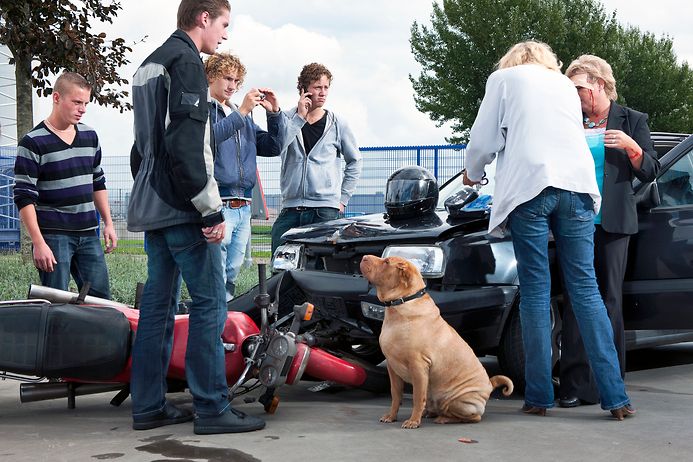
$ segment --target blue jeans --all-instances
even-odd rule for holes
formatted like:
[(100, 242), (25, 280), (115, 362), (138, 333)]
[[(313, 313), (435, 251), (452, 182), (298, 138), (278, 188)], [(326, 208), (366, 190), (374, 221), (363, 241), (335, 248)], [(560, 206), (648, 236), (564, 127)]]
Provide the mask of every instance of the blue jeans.
[(220, 414), (229, 406), (224, 353), (221, 337), (227, 315), (219, 244), (207, 244), (202, 234), (200, 224), (183, 224), (145, 232), (148, 260), (148, 278), (143, 291), (140, 307), (140, 315), (132, 355), (132, 374), (131, 378), (132, 410), (134, 419), (151, 417), (163, 409), (167, 389), (166, 378), (173, 342), (175, 299), (180, 286), (180, 274), (185, 281), (192, 299), (190, 309), (188, 338), (185, 362), (187, 383), (193, 398), (193, 404), (198, 415), (211, 416)]
[(91, 283), (88, 295), (107, 299), (111, 298), (108, 272), (102, 247), (98, 236), (94, 232), (94, 235), (86, 236), (79, 236), (59, 234), (44, 234), (44, 240), (51, 249), (57, 262), (53, 272), (44, 272), (39, 270), (39, 275), (42, 285), (53, 288), (67, 291), (71, 274), (80, 290), (85, 282)]
[(285, 232), (293, 228), (310, 224), (327, 221), (339, 218), (340, 214), (338, 208), (326, 207), (302, 207), (298, 208), (283, 208), (272, 227), (271, 235), (272, 237), (272, 255), (277, 247), (285, 242), (281, 237)]
[(602, 408), (608, 410), (619, 408), (630, 402), (626, 393), (613, 340), (613, 331), (597, 285), (593, 263), (594, 210), (592, 198), (587, 194), (581, 194), (549, 187), (533, 199), (517, 207), (510, 215), (510, 224), (517, 263), (521, 297), (520, 312), (525, 358), (525, 404), (545, 408), (553, 407), (554, 400), (551, 370), (550, 276), (548, 254), (549, 229), (553, 232), (559, 260), (567, 289), (590, 362), (595, 375), (601, 399)]
[(224, 239), (221, 243), (221, 252), (223, 265), (225, 266), (224, 278), (226, 290), (226, 301), (233, 299), (235, 288), (235, 283), (244, 261), (248, 241), (251, 234), (251, 205), (247, 205), (237, 208), (224, 207), (222, 210), (225, 222), (225, 235)]

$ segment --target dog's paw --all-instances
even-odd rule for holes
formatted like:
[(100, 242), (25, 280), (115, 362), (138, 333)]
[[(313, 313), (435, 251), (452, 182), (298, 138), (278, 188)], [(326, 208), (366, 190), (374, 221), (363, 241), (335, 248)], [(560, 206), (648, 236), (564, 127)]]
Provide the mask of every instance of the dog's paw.
[(384, 414), (379, 420), (380, 422), (387, 423), (391, 423), (397, 421), (396, 416), (392, 416), (391, 414)]
[(420, 424), (420, 420), (407, 419), (402, 425), (402, 428), (407, 429), (414, 429), (419, 428)]

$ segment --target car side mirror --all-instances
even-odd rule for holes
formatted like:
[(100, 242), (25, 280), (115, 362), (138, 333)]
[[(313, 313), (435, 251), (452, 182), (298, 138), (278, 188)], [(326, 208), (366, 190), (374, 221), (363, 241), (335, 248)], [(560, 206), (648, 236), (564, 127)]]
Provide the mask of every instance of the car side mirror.
[(638, 195), (637, 202), (637, 208), (644, 210), (648, 210), (656, 207), (661, 204), (661, 199), (659, 194), (658, 187), (656, 180), (645, 185), (642, 189)]

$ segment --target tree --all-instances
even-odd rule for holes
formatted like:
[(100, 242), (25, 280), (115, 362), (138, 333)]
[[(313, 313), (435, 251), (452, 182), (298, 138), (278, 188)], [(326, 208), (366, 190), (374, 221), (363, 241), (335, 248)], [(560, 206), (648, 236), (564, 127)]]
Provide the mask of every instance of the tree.
[[(50, 77), (64, 70), (74, 71), (84, 76), (93, 87), (92, 95), (98, 104), (114, 106), (122, 111), (131, 108), (131, 103), (122, 101), (129, 93), (116, 87), (120, 85), (127, 85), (128, 81), (120, 77), (117, 72), (118, 67), (127, 64), (126, 53), (132, 51), (121, 37), (108, 41), (106, 33), (91, 34), (91, 23), (110, 23), (121, 7), (117, 1), (81, 0), (74, 1), (66, 0), (0, 0), (0, 42), (8, 47), (13, 56), (10, 63), (15, 65), (16, 96), (17, 102), (17, 135), (19, 139), (33, 127), (32, 89), (36, 88), (37, 95), (46, 96), (52, 93)], [(31, 261), (30, 241), (23, 222), (21, 228), (21, 251), (25, 262)]]
[(692, 88), (693, 75), (687, 64), (677, 65), (670, 38), (659, 39), (634, 27), (624, 28), (618, 24), (615, 13), (606, 14), (602, 5), (596, 0), (443, 0), (442, 5), (434, 2), (430, 27), (414, 22), (411, 28), (411, 47), (415, 58), (423, 68), (418, 77), (409, 76), (415, 91), (415, 101), (417, 108), (439, 124), (450, 122), (454, 134), (448, 141), (457, 142), (466, 140), (484, 94), (486, 79), (494, 69), (495, 64), (512, 45), (521, 41), (532, 39), (548, 43), (566, 67), (575, 57), (586, 53), (599, 55), (613, 66), (620, 101), (635, 109), (648, 112), (653, 130), (686, 131), (693, 125)]
[(0, 43), (7, 45), (14, 58), (11, 62), (15, 67), (17, 106), (17, 134), (19, 138), (33, 128), (32, 89), (40, 96), (50, 95), (52, 91), (50, 78), (64, 70), (74, 71), (84, 76), (93, 85), (93, 98), (97, 103), (118, 108), (122, 112), (131, 108), (131, 103), (123, 101), (128, 95), (127, 91), (119, 89), (119, 85), (127, 85), (128, 81), (118, 75), (117, 69), (128, 62), (125, 54), (132, 51), (122, 38), (108, 40), (104, 31), (97, 34), (91, 32), (91, 23), (111, 23), (121, 6), (117, 1), (79, 0), (0, 0)]

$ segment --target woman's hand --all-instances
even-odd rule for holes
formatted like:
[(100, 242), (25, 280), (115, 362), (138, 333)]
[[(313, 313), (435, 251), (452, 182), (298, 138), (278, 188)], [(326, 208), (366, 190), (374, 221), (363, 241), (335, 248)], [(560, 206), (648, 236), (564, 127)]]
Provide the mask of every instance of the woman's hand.
[(626, 153), (632, 165), (636, 168), (641, 168), (643, 152), (641, 147), (629, 136), (621, 130), (616, 130), (612, 129), (605, 132), (604, 145), (609, 148), (623, 149)]

